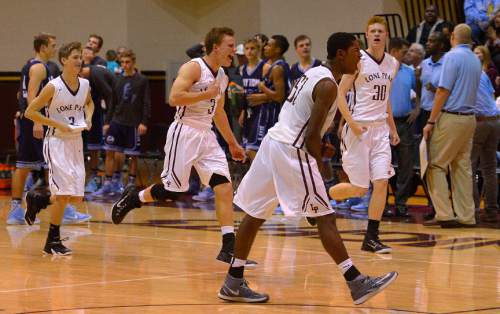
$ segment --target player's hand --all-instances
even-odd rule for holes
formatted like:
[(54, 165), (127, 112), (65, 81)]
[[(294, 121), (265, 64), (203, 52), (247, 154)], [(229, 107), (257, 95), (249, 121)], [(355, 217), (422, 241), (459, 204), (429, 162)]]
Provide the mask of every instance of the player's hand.
[(416, 108), (411, 111), (407, 120), (407, 123), (411, 124), (414, 123), (420, 114), (420, 108)]
[(146, 134), (147, 130), (147, 126), (141, 123), (142, 124), (139, 124), (138, 128), (138, 132), (140, 136), (142, 136)]
[(358, 123), (354, 121), (350, 124), (349, 125), (352, 131), (356, 137), (360, 137), (361, 135), (367, 131), (367, 127), (365, 126), (363, 126)]
[(423, 136), (426, 141), (428, 141), (430, 139), (434, 126), (433, 124), (426, 124), (424, 128), (423, 129)]
[(207, 97), (211, 99), (216, 98), (220, 93), (220, 85), (218, 80), (216, 80), (210, 85), (209, 85), (206, 91)]
[(106, 135), (108, 131), (109, 127), (109, 124), (105, 124), (103, 127), (103, 134)]
[(42, 125), (38, 123), (34, 123), (33, 130), (33, 136), (38, 139), (43, 139), (44, 130)]
[(238, 161), (245, 162), (246, 160), (246, 155), (244, 150), (240, 145), (236, 143), (236, 144), (229, 145), (229, 150), (231, 154), (233, 160)]
[(396, 129), (392, 129), (394, 130), (390, 130), (390, 134), (389, 135), (390, 139), (390, 143), (392, 146), (396, 146), (400, 143), (400, 139)]
[(64, 123), (58, 123), (57, 127), (56, 125), (56, 130), (57, 128), (60, 132), (67, 133), (72, 132), (72, 128), (68, 125)]

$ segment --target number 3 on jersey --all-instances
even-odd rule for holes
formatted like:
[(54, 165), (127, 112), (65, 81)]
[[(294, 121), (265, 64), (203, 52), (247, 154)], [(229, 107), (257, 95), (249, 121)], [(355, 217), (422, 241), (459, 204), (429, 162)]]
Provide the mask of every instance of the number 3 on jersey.
[(70, 125), (75, 125), (75, 118), (71, 116), (68, 117), (68, 118), (70, 122)]
[(208, 114), (212, 114), (214, 111), (216, 104), (216, 99), (210, 99), (211, 105), (211, 106), (208, 110)]

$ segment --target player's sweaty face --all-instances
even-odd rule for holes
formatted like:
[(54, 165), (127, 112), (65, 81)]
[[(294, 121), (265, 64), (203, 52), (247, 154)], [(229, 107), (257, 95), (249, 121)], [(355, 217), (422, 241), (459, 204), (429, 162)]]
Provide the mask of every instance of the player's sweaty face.
[(385, 25), (377, 23), (376, 23), (369, 26), (366, 33), (369, 48), (370, 47), (383, 47), (385, 46), (385, 42), (387, 35), (387, 31), (385, 27)]
[(235, 45), (235, 40), (233, 36), (224, 35), (224, 36), (219, 45), (216, 45), (217, 54), (219, 61), (219, 63), (223, 66), (230, 66), (233, 60), (235, 52), (236, 52)]

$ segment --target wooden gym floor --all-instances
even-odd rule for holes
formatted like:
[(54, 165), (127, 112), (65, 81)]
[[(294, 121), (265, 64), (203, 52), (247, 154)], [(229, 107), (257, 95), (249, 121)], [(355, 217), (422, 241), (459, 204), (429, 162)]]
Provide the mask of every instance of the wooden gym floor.
[(417, 207), (412, 218), (405, 221), (382, 222), (382, 237), (394, 250), (394, 254), (380, 256), (360, 251), (362, 232), (366, 223), (362, 216), (347, 212), (341, 213), (337, 222), (351, 256), (361, 271), (374, 275), (396, 270), (401, 275), (388, 289), (361, 306), (353, 306), (347, 287), (336, 266), (323, 250), (315, 228), (308, 226), (304, 220), (290, 220), (278, 215), (265, 224), (256, 241), (250, 257), (259, 262), (259, 268), (245, 272), (252, 288), (271, 294), (269, 304), (257, 305), (226, 303), (216, 297), (228, 267), (214, 259), (220, 247), (220, 235), (212, 204), (181, 202), (171, 207), (144, 207), (131, 213), (121, 226), (110, 224), (110, 203), (87, 202), (80, 205), (80, 210), (87, 211), (93, 216), (91, 223), (62, 227), (62, 235), (71, 238), (66, 243), (74, 252), (73, 257), (59, 258), (43, 257), (41, 251), (47, 232), (47, 213), (40, 214), (42, 224), (37, 226), (6, 226), (5, 219), (9, 205), (8, 197), (0, 197), (0, 234), (0, 313), (288, 313), (500, 313), (500, 233), (497, 224), (470, 229), (445, 230), (435, 227), (425, 227), (420, 224), (421, 216)]

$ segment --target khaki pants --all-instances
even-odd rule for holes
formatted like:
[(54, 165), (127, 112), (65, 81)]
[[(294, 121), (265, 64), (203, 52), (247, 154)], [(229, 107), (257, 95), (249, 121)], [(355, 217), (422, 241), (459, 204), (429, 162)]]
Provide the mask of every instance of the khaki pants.
[[(473, 195), (471, 161), (470, 157), (471, 153), (473, 136), (476, 125), (475, 115), (463, 116), (446, 113), (442, 113), (441, 117), (436, 124), (432, 134), (429, 146), (429, 166), (427, 172), (427, 182), (429, 191), (436, 213), (436, 220), (441, 221), (449, 221), (455, 219), (454, 210), (458, 221), (465, 224), (475, 224), (475, 215)], [(446, 176), (450, 171), (453, 206), (450, 201), (448, 184)]]

